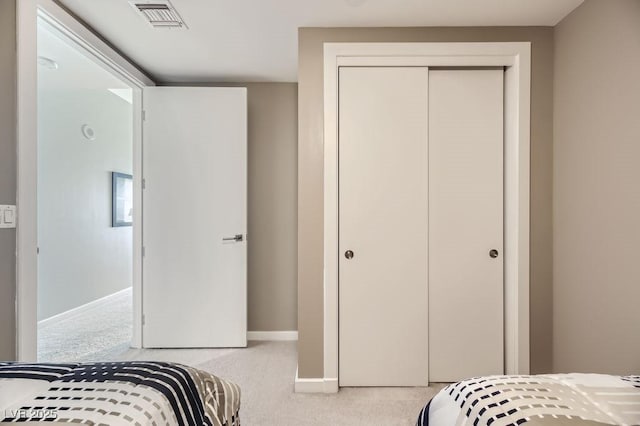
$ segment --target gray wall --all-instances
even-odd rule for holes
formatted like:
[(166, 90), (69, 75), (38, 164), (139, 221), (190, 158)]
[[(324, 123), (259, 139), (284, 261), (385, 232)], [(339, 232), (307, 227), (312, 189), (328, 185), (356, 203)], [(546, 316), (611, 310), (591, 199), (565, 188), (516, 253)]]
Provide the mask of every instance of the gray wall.
[[(59, 78), (39, 79), (38, 99), (38, 244), (40, 251), (38, 258), (38, 320), (44, 319), (130, 287), (132, 283), (132, 227), (111, 227), (111, 171), (132, 174), (133, 148), (132, 143), (133, 115), (132, 105), (104, 88), (84, 89), (74, 73), (58, 69)], [(86, 123), (96, 131), (96, 139), (90, 142), (82, 136), (81, 126)], [(107, 72), (95, 67), (96, 78)], [(69, 80), (75, 77), (77, 84)]]
[(552, 237), (551, 233), (552, 211), (552, 143), (553, 111), (553, 29), (545, 27), (525, 27), (433, 28), (303, 28), (299, 30), (299, 114), (298, 179), (298, 320), (299, 329), (298, 358), (299, 378), (323, 377), (323, 62), (323, 42), (425, 42), (464, 41), (469, 42), (532, 41), (531, 186), (531, 367), (532, 372), (549, 372), (552, 367)]
[[(16, 204), (16, 72), (17, 68), (16, 45), (16, 0), (0, 0), (0, 87), (2, 94), (0, 98), (0, 204)], [(15, 319), (15, 266), (16, 234), (14, 229), (0, 229), (0, 360), (13, 360), (16, 356), (15, 333), (16, 324)]]
[(638, 265), (640, 255), (640, 0), (588, 0), (557, 26), (555, 33), (554, 204), (554, 337), (553, 342), (554, 370), (560, 372), (576, 371), (621, 374), (640, 374), (640, 269)]

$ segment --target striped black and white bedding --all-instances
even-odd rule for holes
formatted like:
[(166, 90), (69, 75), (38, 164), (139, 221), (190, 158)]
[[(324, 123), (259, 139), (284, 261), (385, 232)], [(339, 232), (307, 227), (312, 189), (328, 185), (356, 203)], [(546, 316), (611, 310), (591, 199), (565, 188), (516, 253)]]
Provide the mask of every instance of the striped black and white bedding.
[(492, 376), (470, 379), (449, 385), (437, 394), (421, 412), (416, 426), (440, 426), (487, 425), (496, 426), (525, 424), (538, 426), (557, 425), (576, 426), (615, 425), (640, 425), (640, 376), (628, 376), (624, 377), (592, 374), (564, 374), (560, 375), (526, 376)]
[(163, 362), (109, 362), (104, 363), (34, 364), (0, 363), (0, 420), (4, 422), (56, 422), (79, 423), (90, 425), (196, 425), (239, 426), (240, 391), (238, 386), (208, 373), (187, 366)]

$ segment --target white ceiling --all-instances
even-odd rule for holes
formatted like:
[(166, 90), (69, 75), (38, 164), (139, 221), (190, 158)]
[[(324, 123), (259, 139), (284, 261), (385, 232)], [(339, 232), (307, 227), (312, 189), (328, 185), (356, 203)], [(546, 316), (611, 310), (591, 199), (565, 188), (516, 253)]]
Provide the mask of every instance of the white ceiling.
[(78, 50), (57, 36), (51, 28), (46, 24), (39, 22), (37, 35), (38, 49), (38, 55), (54, 61), (58, 66), (57, 70), (38, 65), (38, 84), (40, 90), (88, 90), (129, 89), (126, 85), (107, 71), (102, 68)]
[(297, 31), (298, 27), (398, 26), (554, 26), (584, 0), (171, 0), (189, 27), (188, 30), (153, 29), (138, 15), (126, 0), (59, 0), (156, 79), (163, 82), (249, 81), (297, 81)]

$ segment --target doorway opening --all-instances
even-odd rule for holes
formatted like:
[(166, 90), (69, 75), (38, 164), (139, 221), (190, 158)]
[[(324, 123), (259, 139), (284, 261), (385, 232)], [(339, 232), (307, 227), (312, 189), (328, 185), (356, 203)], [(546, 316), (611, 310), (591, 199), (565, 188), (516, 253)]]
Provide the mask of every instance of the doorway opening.
[(38, 327), (37, 357), (39, 362), (90, 361), (109, 359), (130, 348), (133, 336), (133, 246), (134, 90), (129, 84), (98, 64), (56, 28), (38, 17), (37, 31), (38, 79), (37, 99), (38, 105), (37, 179), (38, 293), (37, 313)]

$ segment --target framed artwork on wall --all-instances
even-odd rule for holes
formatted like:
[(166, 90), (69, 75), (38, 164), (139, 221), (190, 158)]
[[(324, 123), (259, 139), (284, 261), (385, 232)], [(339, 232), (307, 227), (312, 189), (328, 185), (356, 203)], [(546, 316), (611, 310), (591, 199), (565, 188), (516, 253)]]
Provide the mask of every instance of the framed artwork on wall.
[(132, 175), (116, 172), (112, 172), (112, 227), (121, 227), (132, 226), (133, 222), (133, 182)]

